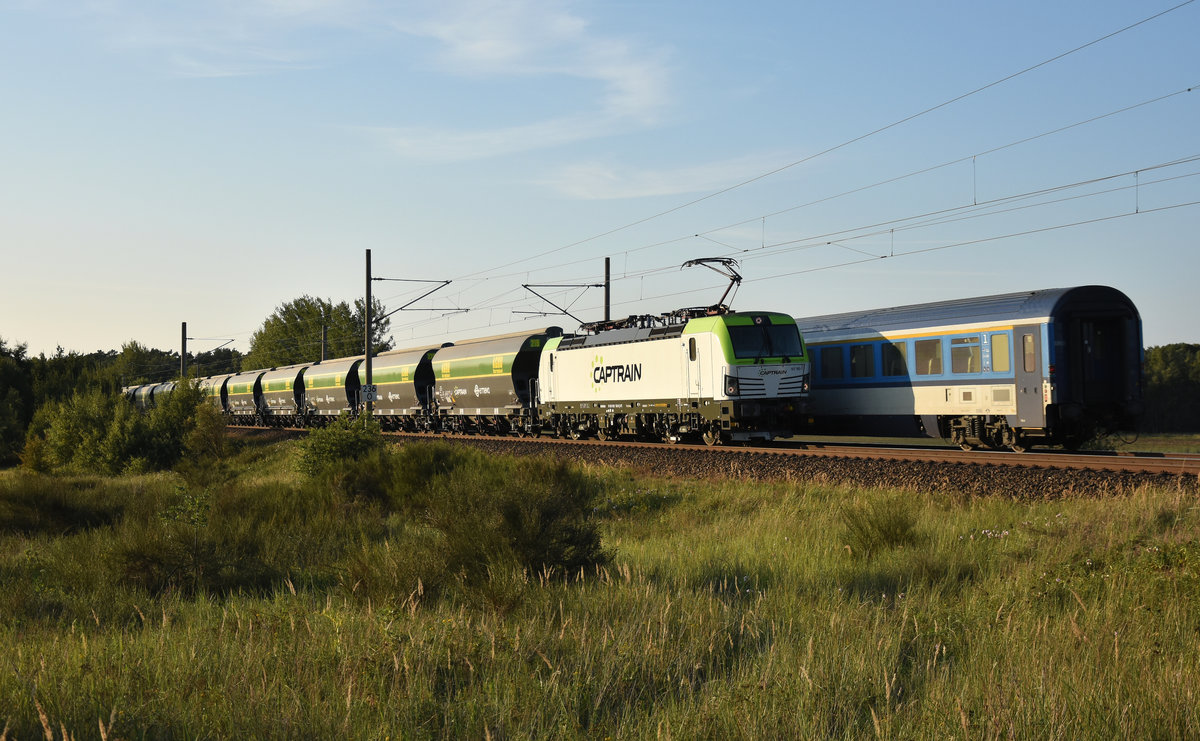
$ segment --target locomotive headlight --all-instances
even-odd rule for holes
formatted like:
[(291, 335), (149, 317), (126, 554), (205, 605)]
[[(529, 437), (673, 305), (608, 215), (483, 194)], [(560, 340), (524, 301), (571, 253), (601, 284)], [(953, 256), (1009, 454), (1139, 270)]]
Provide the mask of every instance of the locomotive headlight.
[(739, 379), (735, 376), (726, 375), (724, 385), (726, 396), (736, 396), (740, 394), (740, 388)]

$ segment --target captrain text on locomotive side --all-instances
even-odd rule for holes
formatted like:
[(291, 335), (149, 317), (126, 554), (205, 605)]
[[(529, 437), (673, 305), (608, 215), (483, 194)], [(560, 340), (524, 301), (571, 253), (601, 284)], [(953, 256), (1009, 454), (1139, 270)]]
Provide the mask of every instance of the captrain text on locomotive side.
[[(421, 432), (533, 435), (539, 434), (606, 439), (628, 436), (672, 442), (697, 438), (710, 445), (730, 441), (771, 440), (793, 434), (807, 412), (811, 363), (793, 317), (777, 312), (735, 312), (721, 305), (584, 325), (585, 333), (567, 336), (557, 327), (388, 352), (372, 357), (373, 399), (367, 399), (364, 355), (199, 379), (201, 391), (236, 424), (296, 426), (319, 424), (344, 413), (371, 414), (385, 429)], [(141, 406), (152, 405), (155, 396), (170, 391), (171, 383), (127, 388), (124, 392)]]

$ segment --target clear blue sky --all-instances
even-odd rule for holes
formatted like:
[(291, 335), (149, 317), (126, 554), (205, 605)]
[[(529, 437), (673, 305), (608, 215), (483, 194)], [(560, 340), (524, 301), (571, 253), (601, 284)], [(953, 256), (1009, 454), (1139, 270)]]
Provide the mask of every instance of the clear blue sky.
[[(200, 3), (117, 0), (0, 0), (0, 337), (38, 351), (117, 349), (126, 341), (177, 349), (181, 320), (196, 338), (233, 338), (240, 349), (275, 306), (303, 294), (351, 301), (363, 291), (363, 253), (370, 248), (377, 276), (454, 281), (448, 288), (392, 320), (397, 347), (574, 321), (515, 313), (549, 308), (520, 285), (596, 283), (612, 257), (614, 314), (651, 313), (717, 301), (724, 281), (703, 268), (678, 269), (688, 258), (737, 256), (745, 279), (733, 307), (809, 315), (1022, 290), (1099, 283), (1123, 289), (1141, 308), (1147, 345), (1199, 340), (1200, 160), (1200, 128), (1200, 75), (1200, 3), (1095, 1), (751, 3), (494, 1), (224, 0)], [(543, 289), (585, 320), (601, 318), (602, 291)], [(377, 295), (394, 308), (415, 295), (413, 284), (376, 283)], [(196, 339), (194, 352), (219, 343)]]

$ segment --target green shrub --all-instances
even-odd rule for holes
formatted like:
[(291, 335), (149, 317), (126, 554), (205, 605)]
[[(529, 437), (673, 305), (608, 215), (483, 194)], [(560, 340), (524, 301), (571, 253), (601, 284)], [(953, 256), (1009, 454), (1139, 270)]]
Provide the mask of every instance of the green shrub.
[(141, 413), (124, 396), (93, 390), (76, 393), (68, 400), (43, 407), (35, 417), (28, 433), (22, 462), (29, 470), (45, 472), (114, 474), (169, 469), (178, 463), (184, 452), (185, 441), (196, 426), (196, 413), (204, 402), (195, 381), (183, 381), (171, 393), (162, 398), (148, 414)]
[(202, 486), (210, 485), (223, 480), (229, 476), (229, 468), (226, 460), (228, 451), (226, 423), (222, 413), (215, 407), (207, 403), (201, 403), (195, 410), (194, 423), (184, 437), (182, 455), (178, 469), (189, 483)]
[(360, 460), (372, 452), (384, 448), (384, 443), (379, 424), (369, 417), (354, 418), (344, 413), (328, 425), (312, 429), (301, 443), (301, 451), (297, 466), (299, 471), (308, 478), (315, 479), (342, 471), (347, 464)]

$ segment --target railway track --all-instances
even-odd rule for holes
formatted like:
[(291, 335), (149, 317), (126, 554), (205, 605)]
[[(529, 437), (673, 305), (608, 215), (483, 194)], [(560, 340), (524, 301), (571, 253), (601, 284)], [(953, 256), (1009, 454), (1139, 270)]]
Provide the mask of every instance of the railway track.
[[(688, 477), (704, 476), (855, 484), (870, 487), (889, 487), (1023, 498), (1050, 498), (1075, 495), (1109, 495), (1129, 492), (1141, 486), (1169, 486), (1200, 492), (1200, 455), (1188, 454), (1041, 451), (1027, 453), (971, 451), (945, 447), (829, 442), (781, 442), (769, 447), (677, 445), (654, 442), (575, 440), (544, 437), (524, 438), (385, 432), (397, 441), (442, 440), (481, 449), (494, 454), (543, 455), (595, 464), (631, 467), (657, 475)], [(301, 435), (301, 430), (272, 432)]]
[(959, 463), (1044, 468), (1055, 468), (1200, 475), (1200, 455), (1176, 453), (1087, 451), (1079, 452), (1052, 450), (1017, 453), (1010, 451), (966, 451), (949, 447), (907, 447), (903, 446), (805, 442), (784, 445), (801, 445), (807, 454), (875, 458), (879, 457), (947, 463)]

